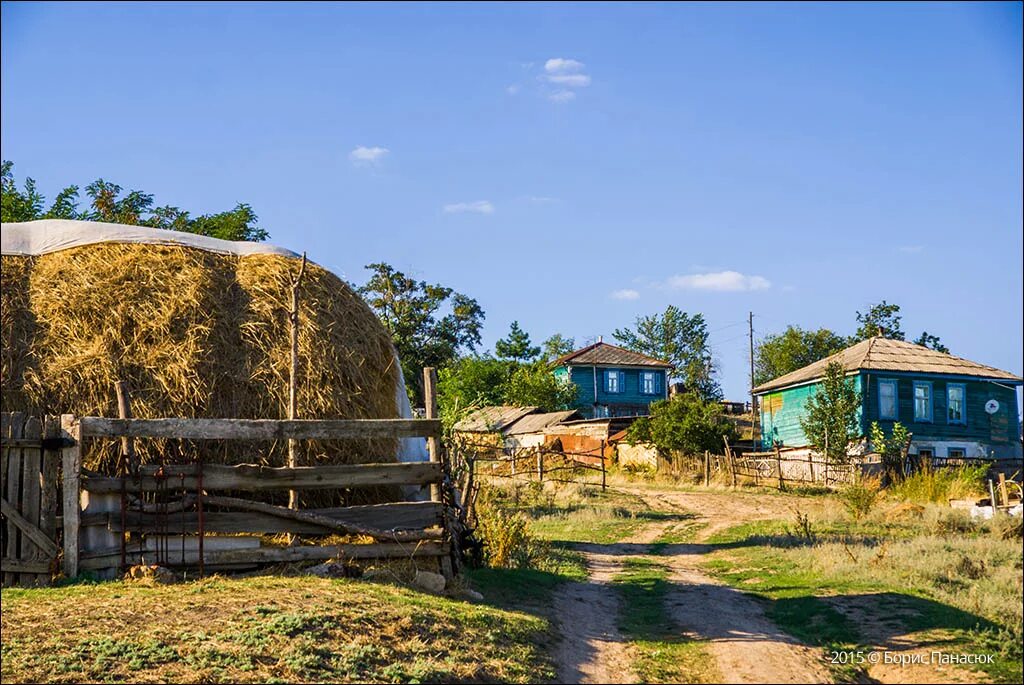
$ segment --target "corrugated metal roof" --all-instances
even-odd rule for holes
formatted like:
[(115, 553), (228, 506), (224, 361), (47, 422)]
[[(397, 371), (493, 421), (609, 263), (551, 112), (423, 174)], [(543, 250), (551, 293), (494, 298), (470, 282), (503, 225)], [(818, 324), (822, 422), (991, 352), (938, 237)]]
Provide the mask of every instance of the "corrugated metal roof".
[(559, 424), (572, 418), (582, 418), (577, 410), (568, 410), (564, 411), (536, 414), (532, 414), (524, 416), (511, 425), (506, 432), (509, 434), (523, 434), (539, 432), (548, 427)]
[(589, 365), (629, 366), (645, 366), (671, 368), (671, 363), (603, 342), (597, 343), (565, 355), (552, 362), (552, 366), (559, 366), (564, 364)]
[(822, 377), (828, 364), (834, 361), (841, 363), (846, 371), (869, 370), (968, 376), (1019, 383), (1023, 380), (1014, 374), (904, 341), (874, 337), (858, 343), (835, 354), (754, 388), (754, 393), (762, 393), (815, 380)]
[(487, 406), (474, 411), (455, 425), (455, 430), (466, 432), (498, 432), (503, 431), (509, 426), (524, 416), (536, 412), (538, 408), (534, 406), (523, 407), (509, 406)]

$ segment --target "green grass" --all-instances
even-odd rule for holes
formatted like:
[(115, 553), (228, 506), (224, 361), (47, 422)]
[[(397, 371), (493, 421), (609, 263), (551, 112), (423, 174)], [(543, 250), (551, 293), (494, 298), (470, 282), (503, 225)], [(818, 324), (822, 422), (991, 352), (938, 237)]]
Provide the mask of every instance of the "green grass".
[(212, 578), (179, 585), (148, 587), (115, 582), (37, 589), (4, 589), (2, 593), (2, 657), (0, 679), (4, 682), (309, 682), (531, 682), (555, 677), (544, 647), (550, 640), (550, 622), (539, 616), (424, 594), (398, 586), (363, 581), (261, 576), (246, 578)]
[[(996, 664), (982, 668), (997, 682), (1020, 682), (1020, 585), (1021, 551), (1019, 541), (997, 540), (985, 535), (934, 536), (919, 523), (869, 521), (858, 524), (834, 521), (812, 523), (813, 542), (796, 534), (795, 525), (779, 520), (744, 524), (719, 533), (708, 541), (720, 547), (705, 565), (708, 571), (728, 584), (764, 598), (768, 617), (794, 636), (827, 649), (861, 649), (866, 639), (856, 623), (837, 608), (855, 611), (895, 634), (917, 633), (925, 648), (947, 651), (994, 653)], [(852, 667), (840, 667), (835, 676), (848, 681), (861, 675)]]
[(623, 609), (619, 618), (619, 629), (632, 646), (635, 656), (633, 667), (642, 682), (669, 682), (705, 683), (716, 682), (720, 677), (715, 668), (713, 659), (707, 652), (703, 643), (685, 638), (670, 616), (667, 607), (668, 593), (672, 584), (668, 581), (668, 570), (661, 562), (644, 558), (626, 559), (623, 570), (613, 581), (621, 596)]

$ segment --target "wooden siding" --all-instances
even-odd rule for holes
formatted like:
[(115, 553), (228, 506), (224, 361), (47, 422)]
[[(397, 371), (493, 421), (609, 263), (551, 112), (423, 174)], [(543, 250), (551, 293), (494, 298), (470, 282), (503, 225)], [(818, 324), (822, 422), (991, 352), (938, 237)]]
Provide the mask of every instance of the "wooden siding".
[[(870, 371), (865, 372), (869, 380), (867, 393), (863, 393), (863, 425), (866, 432), (874, 420), (888, 432), (897, 420), (913, 433), (915, 440), (955, 440), (974, 441), (996, 445), (1009, 445), (1016, 441), (1018, 433), (1017, 423), (1018, 411), (1016, 390), (991, 382), (933, 375), (903, 374)], [(932, 383), (933, 420), (929, 423), (914, 420), (913, 384), (915, 380)], [(878, 384), (879, 379), (897, 380), (898, 413), (895, 420), (879, 419)], [(966, 424), (950, 424), (947, 419), (947, 387), (948, 383), (961, 384), (965, 387)], [(989, 399), (996, 399), (1001, 406), (995, 415), (986, 414), (984, 407)]]
[[(664, 370), (651, 369), (596, 367), (598, 388), (597, 403), (603, 405), (633, 405), (643, 407), (649, 406), (652, 402), (666, 398), (667, 381)], [(555, 376), (567, 376), (578, 387), (578, 408), (585, 412), (591, 408), (594, 403), (594, 366), (572, 366), (555, 368)], [(607, 393), (604, 384), (604, 371), (622, 371), (625, 376), (624, 392), (619, 393)], [(660, 377), (660, 393), (652, 395), (641, 394), (640, 376), (641, 372), (653, 372)]]
[[(762, 434), (766, 448), (776, 444), (792, 447), (806, 446), (808, 442), (800, 425), (800, 420), (805, 414), (805, 407), (808, 400), (820, 384), (816, 383), (764, 394), (760, 398)], [(851, 378), (857, 391), (861, 391), (861, 378), (857, 376)]]

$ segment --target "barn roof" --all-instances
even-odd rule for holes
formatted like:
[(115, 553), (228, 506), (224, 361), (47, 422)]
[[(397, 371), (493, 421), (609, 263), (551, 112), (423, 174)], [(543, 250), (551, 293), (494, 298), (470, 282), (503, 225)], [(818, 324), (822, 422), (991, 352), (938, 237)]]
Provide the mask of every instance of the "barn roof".
[(1021, 383), (1022, 379), (1012, 373), (974, 362), (908, 342), (880, 337), (873, 337), (795, 371), (786, 374), (754, 388), (757, 394), (814, 381), (824, 376), (826, 367), (833, 361), (839, 362), (847, 372), (866, 370), (969, 376), (980, 378), (1004, 381), (1015, 384)]
[(591, 345), (562, 356), (551, 363), (553, 367), (567, 364), (584, 365), (632, 366), (643, 366), (665, 368), (671, 368), (671, 363), (604, 342), (598, 342)]
[(548, 427), (562, 423), (567, 420), (574, 418), (582, 418), (577, 410), (567, 410), (563, 411), (526, 415), (514, 422), (506, 432), (509, 434), (523, 434), (539, 432)]
[(534, 406), (521, 407), (513, 406), (486, 406), (472, 412), (466, 417), (455, 424), (455, 430), (465, 432), (501, 432), (524, 416), (536, 412), (538, 408)]

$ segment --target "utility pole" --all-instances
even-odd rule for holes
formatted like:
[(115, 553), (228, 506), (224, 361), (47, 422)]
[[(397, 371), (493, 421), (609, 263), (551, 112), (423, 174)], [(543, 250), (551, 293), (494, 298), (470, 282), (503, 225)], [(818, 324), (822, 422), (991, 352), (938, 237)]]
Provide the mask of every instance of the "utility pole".
[(750, 365), (751, 408), (752, 432), (752, 444), (756, 447), (759, 436), (759, 413), (757, 409), (757, 405), (756, 398), (753, 391), (754, 385), (754, 350), (753, 327), (753, 314), (751, 310), (748, 317), (749, 337)]

